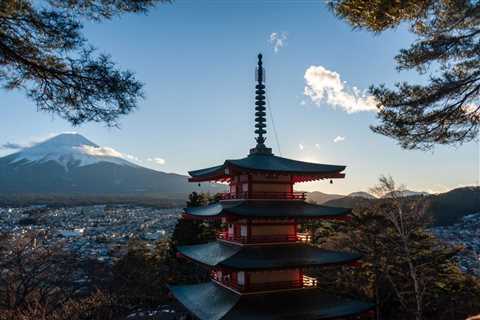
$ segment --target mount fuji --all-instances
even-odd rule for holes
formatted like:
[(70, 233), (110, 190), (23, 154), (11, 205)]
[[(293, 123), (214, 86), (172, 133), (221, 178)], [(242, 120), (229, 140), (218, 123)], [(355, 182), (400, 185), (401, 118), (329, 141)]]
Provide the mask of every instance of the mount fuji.
[(10, 155), (0, 158), (0, 193), (11, 193), (20, 194), (24, 193), (47, 194), (79, 194), (96, 195), (100, 194), (159, 195), (170, 197), (174, 196), (183, 197), (192, 191), (217, 192), (224, 191), (224, 186), (216, 184), (206, 184), (200, 191), (196, 185), (189, 183), (186, 176), (158, 171), (143, 167), (127, 160), (125, 155), (111, 148), (100, 146), (79, 134), (73, 133), (64, 133)]

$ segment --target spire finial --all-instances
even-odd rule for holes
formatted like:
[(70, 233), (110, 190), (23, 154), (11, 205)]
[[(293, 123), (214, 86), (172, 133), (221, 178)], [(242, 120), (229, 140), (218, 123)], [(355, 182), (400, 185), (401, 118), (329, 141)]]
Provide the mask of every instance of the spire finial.
[(271, 149), (266, 147), (264, 143), (265, 143), (266, 138), (264, 135), (266, 134), (266, 130), (265, 95), (265, 85), (263, 84), (265, 80), (265, 71), (263, 67), (262, 60), (262, 55), (261, 52), (258, 56), (258, 62), (256, 70), (255, 76), (257, 83), (256, 87), (255, 116), (255, 133), (257, 136), (255, 139), (257, 143), (256, 147), (250, 150), (250, 154), (255, 153), (271, 154)]

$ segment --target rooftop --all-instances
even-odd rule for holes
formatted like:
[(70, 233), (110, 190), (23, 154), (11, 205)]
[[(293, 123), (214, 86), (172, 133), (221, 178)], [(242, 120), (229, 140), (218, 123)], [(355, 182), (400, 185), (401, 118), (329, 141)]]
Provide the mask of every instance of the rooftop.
[(257, 172), (283, 174), (294, 175), (294, 182), (301, 182), (320, 179), (343, 178), (344, 174), (342, 172), (347, 167), (342, 165), (333, 165), (314, 163), (294, 160), (277, 156), (270, 154), (253, 153), (242, 159), (227, 160), (221, 165), (216, 166), (199, 170), (190, 171), (190, 181), (209, 181), (226, 179), (241, 172)]
[(360, 254), (344, 252), (325, 250), (311, 245), (303, 244), (287, 244), (271, 246), (239, 246), (217, 241), (198, 245), (180, 246), (176, 249), (183, 255), (191, 259), (211, 267), (219, 266), (232, 269), (249, 270), (283, 269), (301, 267), (311, 267), (344, 264), (352, 262), (361, 258)]
[(374, 308), (373, 304), (360, 301), (337, 297), (323, 292), (319, 289), (302, 289), (287, 291), (246, 295), (239, 295), (219, 285), (210, 282), (206, 283), (193, 285), (171, 286), (170, 289), (174, 296), (195, 315), (202, 320), (243, 320), (250, 319), (263, 320), (286, 319), (331, 319), (356, 315), (363, 313)]
[(184, 209), (184, 214), (192, 218), (211, 219), (216, 219), (224, 217), (245, 218), (280, 218), (303, 219), (328, 218), (342, 218), (352, 212), (350, 208), (331, 207), (313, 204), (302, 201), (263, 200), (229, 200), (201, 207), (192, 207)]

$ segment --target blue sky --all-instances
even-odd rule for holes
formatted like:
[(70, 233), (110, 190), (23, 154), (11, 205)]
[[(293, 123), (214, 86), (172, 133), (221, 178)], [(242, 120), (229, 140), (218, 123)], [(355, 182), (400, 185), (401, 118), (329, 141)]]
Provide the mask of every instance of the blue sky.
[[(219, 164), (223, 159), (244, 157), (253, 145), (254, 71), (257, 53), (262, 51), (267, 75), (267, 94), (274, 117), (280, 146), (279, 150), (272, 131), (271, 117), (268, 117), (268, 143), (274, 150), (275, 154), (302, 160), (347, 165), (347, 178), (332, 184), (320, 182), (297, 185), (297, 189), (341, 193), (365, 190), (374, 185), (381, 174), (389, 174), (411, 189), (441, 192), (458, 186), (479, 184), (479, 145), (473, 142), (457, 148), (437, 146), (433, 152), (402, 150), (394, 140), (372, 133), (368, 126), (377, 122), (374, 111), (362, 111), (350, 113), (345, 110), (368, 107), (367, 97), (362, 98), (362, 92), (372, 84), (391, 84), (405, 80), (421, 83), (422, 79), (414, 72), (396, 72), (393, 59), (399, 49), (407, 47), (415, 38), (405, 29), (394, 30), (378, 35), (356, 30), (333, 16), (321, 1), (179, 1), (174, 4), (158, 6), (147, 15), (129, 15), (99, 24), (89, 23), (85, 25), (85, 35), (100, 52), (109, 53), (121, 67), (132, 70), (145, 85), (146, 98), (135, 112), (121, 119), (119, 129), (106, 127), (100, 124), (89, 124), (73, 128), (65, 121), (52, 115), (36, 112), (35, 106), (20, 93), (0, 91), (0, 145), (8, 142), (26, 144), (66, 131), (76, 131), (100, 145), (110, 147), (140, 159), (140, 164), (162, 171), (184, 173), (188, 170)], [(0, 149), (0, 156), (15, 150)], [(305, 95), (305, 87), (310, 85), (310, 95)], [(165, 160), (157, 163), (149, 159), (158, 158)], [(313, 72), (304, 77), (311, 66)], [(359, 92), (355, 99), (354, 86)]]

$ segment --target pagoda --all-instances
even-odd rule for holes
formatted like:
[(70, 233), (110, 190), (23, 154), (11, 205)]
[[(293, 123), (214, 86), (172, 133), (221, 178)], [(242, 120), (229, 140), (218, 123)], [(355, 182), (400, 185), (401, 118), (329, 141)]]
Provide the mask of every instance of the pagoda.
[(345, 178), (345, 166), (303, 162), (277, 156), (265, 145), (266, 137), (265, 77), (261, 54), (259, 54), (256, 75), (255, 127), (256, 145), (245, 158), (225, 161), (222, 165), (189, 172), (191, 182), (229, 182), (229, 192), (224, 194), (220, 202), (202, 207), (184, 208), (183, 218), (210, 221), (221, 221), (224, 229), (219, 232), (216, 241), (203, 244), (181, 246), (177, 247), (179, 255), (209, 268), (211, 279), (208, 283), (169, 286), (174, 297), (201, 320), (268, 319), (350, 319), (366, 313), (374, 308), (371, 303), (344, 298), (324, 292), (321, 283), (304, 273), (309, 270), (329, 266), (354, 265), (361, 256), (355, 253), (325, 250), (310, 244), (309, 234), (299, 233), (301, 222), (324, 219), (347, 219), (351, 209), (323, 206), (306, 202), (306, 194), (292, 189), (295, 183), (327, 179)]

